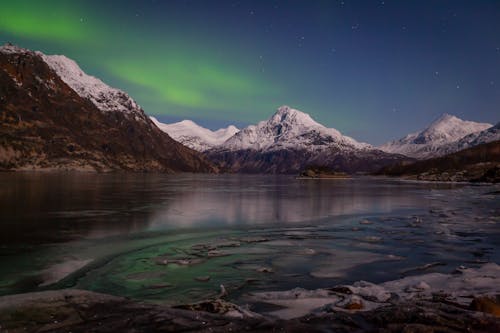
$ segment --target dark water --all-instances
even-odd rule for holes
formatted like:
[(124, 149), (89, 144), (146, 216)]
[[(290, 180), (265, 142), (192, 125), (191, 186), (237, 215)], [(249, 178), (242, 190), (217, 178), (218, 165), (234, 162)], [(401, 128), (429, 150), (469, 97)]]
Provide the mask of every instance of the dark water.
[(428, 265), (426, 271), (451, 271), (459, 265), (475, 266), (488, 261), (500, 262), (500, 204), (499, 187), (456, 184), (417, 183), (384, 179), (362, 178), (343, 180), (300, 180), (287, 176), (114, 174), (102, 175), (75, 173), (6, 174), (0, 176), (0, 295), (50, 288), (76, 287), (161, 302), (173, 303), (193, 301), (216, 295), (222, 283), (234, 299), (247, 292), (301, 287), (318, 288), (362, 279), (377, 282), (423, 272), (422, 265)]

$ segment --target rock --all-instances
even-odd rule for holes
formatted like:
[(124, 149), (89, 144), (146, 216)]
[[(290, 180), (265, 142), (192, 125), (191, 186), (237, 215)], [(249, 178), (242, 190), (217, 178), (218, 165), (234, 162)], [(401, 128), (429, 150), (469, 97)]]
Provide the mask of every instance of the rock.
[(339, 306), (345, 308), (343, 309), (352, 310), (360, 310), (364, 308), (364, 306), (363, 302), (361, 298), (355, 295), (352, 295), (347, 298), (343, 301), (337, 304)]
[(228, 294), (228, 293), (224, 285), (221, 284), (220, 287), (220, 293), (218, 297), (219, 298), (223, 298), (229, 295)]
[(405, 288), (405, 291), (408, 292), (420, 292), (428, 290), (432, 289), (431, 288), (426, 282), (422, 281), (420, 281), (420, 282), (414, 285), (409, 286)]
[(496, 298), (485, 296), (480, 296), (482, 297), (478, 297), (474, 298), (470, 305), (470, 308), (475, 311), (478, 311), (488, 313), (493, 315), (497, 317), (500, 317), (500, 298), (498, 295)]

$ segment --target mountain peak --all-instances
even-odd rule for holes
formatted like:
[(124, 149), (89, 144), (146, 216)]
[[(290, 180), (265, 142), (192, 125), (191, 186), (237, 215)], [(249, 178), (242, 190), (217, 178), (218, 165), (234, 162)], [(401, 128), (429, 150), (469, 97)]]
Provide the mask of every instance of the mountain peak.
[(424, 143), (438, 139), (440, 140), (451, 141), (457, 140), (464, 136), (474, 132), (478, 132), (492, 126), (491, 124), (479, 123), (476, 122), (463, 120), (455, 116), (445, 113), (433, 122), (417, 136), (416, 140)]
[(447, 128), (442, 128), (443, 126), (452, 125), (458, 125), (467, 122), (453, 115), (446, 113), (444, 113), (440, 116), (429, 125), (426, 129), (433, 129), (431, 128), (441, 129), (445, 130)]
[(262, 121), (255, 125), (251, 125), (243, 129), (225, 142), (220, 148), (232, 150), (240, 150), (247, 149), (261, 151), (267, 150), (268, 151), (284, 149), (329, 149), (333, 147), (339, 147), (347, 149), (366, 149), (371, 147), (366, 144), (360, 143), (349, 137), (343, 135), (337, 130), (333, 128), (327, 128), (312, 119), (309, 114), (300, 111), (285, 105), (278, 108), (277, 110), (268, 120)]
[(268, 123), (272, 125), (281, 124), (287, 124), (290, 126), (312, 127), (325, 127), (313, 120), (309, 114), (303, 112), (285, 105), (278, 108), (274, 115), (269, 118)]
[(418, 158), (426, 158), (440, 155), (441, 148), (459, 140), (470, 134), (482, 131), (492, 126), (491, 124), (463, 120), (451, 114), (444, 113), (423, 130), (419, 132), (408, 135), (404, 138), (386, 143), (380, 147), (384, 151), (391, 153), (397, 153)]

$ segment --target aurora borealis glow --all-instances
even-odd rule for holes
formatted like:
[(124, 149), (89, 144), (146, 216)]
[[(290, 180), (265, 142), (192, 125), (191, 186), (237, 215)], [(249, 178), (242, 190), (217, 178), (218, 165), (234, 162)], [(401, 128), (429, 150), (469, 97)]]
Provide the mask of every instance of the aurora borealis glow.
[(444, 112), (471, 120), (495, 123), (499, 121), (500, 89), (500, 1), (492, 1), (179, 1), (126, 1), (0, 0), (0, 43), (9, 42), (50, 54), (64, 54), (77, 61), (84, 70), (111, 85), (123, 89), (141, 104), (147, 113), (166, 121), (174, 121), (188, 118), (210, 128), (234, 123), (240, 126), (266, 119), (280, 105), (287, 104), (309, 113), (320, 122), (361, 140), (376, 144), (419, 129)]

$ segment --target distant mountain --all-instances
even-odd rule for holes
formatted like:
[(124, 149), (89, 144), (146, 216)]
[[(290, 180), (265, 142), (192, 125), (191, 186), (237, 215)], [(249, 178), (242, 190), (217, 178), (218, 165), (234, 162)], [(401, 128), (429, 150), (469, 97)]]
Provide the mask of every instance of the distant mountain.
[(355, 172), (369, 172), (400, 160), (402, 156), (384, 153), (368, 144), (359, 142), (349, 137), (342, 135), (338, 130), (326, 127), (316, 122), (307, 114), (283, 105), (269, 119), (247, 127), (238, 132), (219, 146), (206, 152), (210, 159), (220, 165), (222, 169), (233, 172), (262, 173), (296, 173), (310, 166), (329, 167), (332, 171)]
[(500, 140), (500, 122), (493, 126), (480, 132), (476, 132), (468, 135), (455, 142), (449, 144), (444, 146), (439, 151), (447, 154), (459, 151), (464, 149), (469, 148), (486, 143)]
[[(439, 156), (452, 152), (451, 148), (451, 144), (455, 143), (466, 136), (472, 134), (477, 133), (492, 127), (492, 124), (467, 121), (462, 120), (454, 116), (448, 114), (444, 114), (423, 130), (419, 132), (410, 134), (405, 137), (398, 140), (392, 141), (380, 146), (380, 149), (386, 152), (400, 154), (415, 158), (422, 159)], [(456, 151), (459, 150), (458, 146)]]
[(176, 142), (156, 127), (134, 100), (129, 97), (126, 93), (108, 86), (98, 79), (84, 73), (74, 61), (63, 56), (51, 56), (7, 44), (0, 47), (0, 170), (34, 170), (49, 169), (110, 171), (115, 170), (177, 172), (178, 171), (197, 171), (206, 172), (215, 171), (214, 167), (198, 153)]
[(290, 148), (297, 149), (301, 149), (305, 148), (315, 150), (331, 149), (333, 147), (346, 150), (353, 150), (368, 149), (373, 148), (369, 145), (364, 143), (360, 143), (349, 137), (342, 135), (338, 130), (331, 128), (327, 128), (315, 121), (307, 114), (287, 106), (281, 106), (273, 116), (266, 121), (262, 121), (257, 124), (246, 127), (221, 145), (222, 149), (235, 150), (250, 149), (264, 151), (272, 151)]
[(169, 124), (160, 123), (155, 117), (150, 117), (157, 127), (166, 133), (175, 140), (192, 149), (202, 152), (213, 148), (222, 145), (227, 139), (231, 137), (240, 130), (236, 127), (231, 125), (226, 128), (222, 128), (216, 131), (212, 131), (197, 124), (190, 120), (184, 120), (180, 122)]
[(402, 177), (413, 179), (433, 181), (460, 181), (483, 182), (489, 182), (496, 183), (500, 182), (500, 140), (479, 144), (469, 148), (439, 157), (413, 162), (415, 163), (401, 163), (386, 167), (379, 172), (379, 174)]

